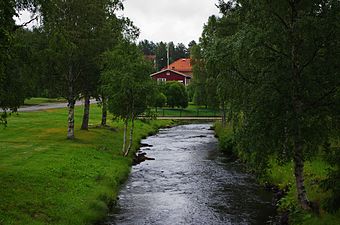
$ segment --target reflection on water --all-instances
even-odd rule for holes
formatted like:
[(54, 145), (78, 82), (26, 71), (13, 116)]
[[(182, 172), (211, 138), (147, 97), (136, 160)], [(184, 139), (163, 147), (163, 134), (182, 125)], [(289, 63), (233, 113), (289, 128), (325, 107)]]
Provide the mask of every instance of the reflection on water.
[(217, 150), (217, 141), (209, 124), (195, 125), (185, 125), (162, 130), (156, 135), (148, 138), (142, 142), (151, 146), (141, 149), (156, 161), (149, 161), (133, 167), (130, 177), (120, 193), (118, 205), (105, 224), (111, 225), (118, 224), (129, 224), (133, 225), (146, 224), (172, 225), (179, 224), (265, 224), (274, 213), (274, 209), (271, 205), (271, 194), (266, 192), (256, 184), (254, 177), (243, 172), (240, 164), (226, 160)]

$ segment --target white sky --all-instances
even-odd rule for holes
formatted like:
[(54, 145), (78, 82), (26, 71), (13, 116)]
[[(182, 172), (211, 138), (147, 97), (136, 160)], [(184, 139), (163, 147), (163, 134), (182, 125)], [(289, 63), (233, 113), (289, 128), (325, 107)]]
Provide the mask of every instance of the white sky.
[[(129, 17), (140, 30), (140, 36), (139, 40), (147, 39), (156, 42), (164, 41), (167, 42), (173, 41), (175, 43), (182, 43), (186, 45), (194, 39), (197, 43), (203, 29), (203, 26), (211, 15), (218, 15), (218, 10), (215, 4), (217, 4), (218, 0), (124, 0), (125, 11), (118, 13), (128, 17)], [(23, 11), (22, 14), (17, 20), (19, 24), (29, 21), (30, 17), (29, 13)], [(30, 23), (31, 27), (34, 23)]]
[(219, 1), (215, 0), (125, 0), (124, 5), (125, 9), (123, 13), (125, 17), (129, 17), (140, 30), (141, 31), (140, 40), (147, 39), (156, 42), (163, 41), (168, 42), (173, 41), (176, 43), (182, 43), (186, 45), (193, 40), (197, 42), (203, 30), (203, 26), (208, 20), (209, 16), (218, 14), (218, 10), (215, 5)]

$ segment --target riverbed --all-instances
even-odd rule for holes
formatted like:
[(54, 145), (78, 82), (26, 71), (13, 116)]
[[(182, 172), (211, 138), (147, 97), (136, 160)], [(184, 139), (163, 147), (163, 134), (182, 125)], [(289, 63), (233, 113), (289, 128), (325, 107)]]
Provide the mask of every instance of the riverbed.
[(130, 177), (120, 192), (118, 203), (105, 224), (110, 225), (126, 224), (132, 225), (155, 224), (163, 225), (190, 224), (206, 224), (211, 225), (228, 224), (239, 225), (252, 224), (259, 225), (270, 224), (270, 220), (275, 214), (275, 210), (271, 203), (272, 197), (271, 193), (266, 192), (263, 187), (259, 186), (253, 176), (245, 172), (243, 165), (222, 155), (217, 148), (218, 142), (211, 129), (211, 124), (192, 124), (163, 129), (158, 134), (141, 141), (145, 146), (140, 150), (155, 159), (133, 167)]

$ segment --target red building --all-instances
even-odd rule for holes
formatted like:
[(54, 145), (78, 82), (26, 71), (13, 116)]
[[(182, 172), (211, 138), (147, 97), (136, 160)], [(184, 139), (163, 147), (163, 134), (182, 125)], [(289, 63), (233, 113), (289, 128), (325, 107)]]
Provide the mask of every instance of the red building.
[(164, 68), (160, 71), (156, 73), (150, 75), (153, 79), (160, 83), (164, 82), (173, 81), (177, 81), (184, 84), (185, 86), (189, 85), (192, 78), (192, 70), (191, 61), (190, 59), (182, 58), (170, 64), (168, 68)]

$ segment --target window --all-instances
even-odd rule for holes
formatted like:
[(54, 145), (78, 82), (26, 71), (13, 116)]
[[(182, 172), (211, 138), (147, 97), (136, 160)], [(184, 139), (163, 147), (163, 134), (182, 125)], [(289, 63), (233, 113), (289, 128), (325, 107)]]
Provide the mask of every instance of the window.
[(169, 71), (165, 74), (168, 76), (170, 76), (170, 72)]
[(165, 83), (166, 82), (166, 78), (158, 78), (157, 81), (159, 83)]

